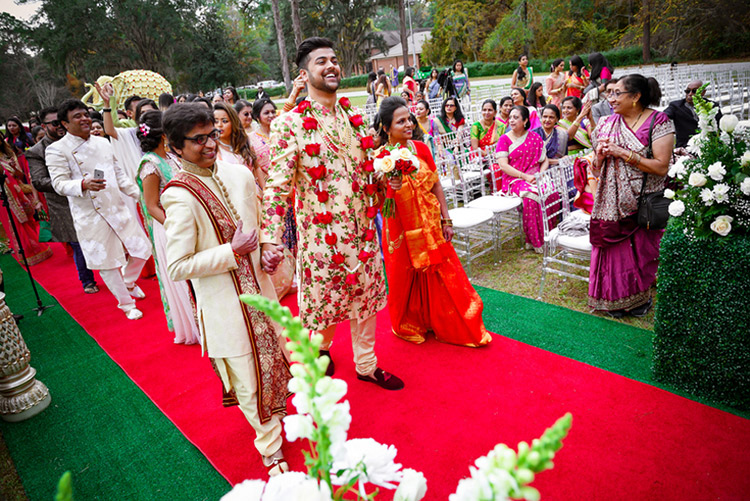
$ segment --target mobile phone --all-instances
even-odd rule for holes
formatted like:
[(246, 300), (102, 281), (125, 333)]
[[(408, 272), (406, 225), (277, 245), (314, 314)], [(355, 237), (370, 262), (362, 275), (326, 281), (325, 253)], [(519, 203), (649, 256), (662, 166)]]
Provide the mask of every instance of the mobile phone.
[(104, 179), (104, 175), (103, 171), (99, 169), (95, 169), (94, 172), (94, 179), (99, 180)]

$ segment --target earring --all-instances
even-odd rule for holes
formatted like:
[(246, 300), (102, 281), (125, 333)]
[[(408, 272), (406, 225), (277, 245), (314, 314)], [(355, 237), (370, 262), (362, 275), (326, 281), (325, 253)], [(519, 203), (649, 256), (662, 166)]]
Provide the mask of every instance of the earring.
[(636, 101), (633, 101), (632, 103), (632, 107), (635, 108), (636, 106)]

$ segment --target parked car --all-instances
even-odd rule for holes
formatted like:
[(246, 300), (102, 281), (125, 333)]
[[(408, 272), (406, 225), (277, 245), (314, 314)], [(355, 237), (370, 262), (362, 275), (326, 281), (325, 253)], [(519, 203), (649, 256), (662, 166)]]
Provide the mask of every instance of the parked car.
[(283, 85), (283, 84), (274, 80), (268, 80), (266, 81), (262, 81), (257, 83), (256, 87), (262, 87), (266, 89)]

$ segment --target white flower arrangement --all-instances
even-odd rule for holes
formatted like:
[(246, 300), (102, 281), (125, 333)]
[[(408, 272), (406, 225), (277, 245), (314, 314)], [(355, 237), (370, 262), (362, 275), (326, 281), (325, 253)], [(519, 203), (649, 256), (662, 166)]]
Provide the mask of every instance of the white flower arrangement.
[[(378, 491), (367, 493), (367, 484), (395, 490), (393, 501), (420, 501), (426, 495), (427, 482), (423, 474), (395, 462), (397, 451), (393, 445), (386, 446), (370, 438), (346, 439), (351, 419), (349, 401), (340, 401), (346, 394), (346, 382), (323, 375), (329, 363), (328, 357), (318, 357), (322, 336), (309, 334), (298, 318), (292, 317), (289, 309), (272, 300), (259, 296), (241, 295), (240, 300), (262, 311), (284, 328), (293, 364), (290, 369), (293, 375), (288, 388), (294, 393), (293, 402), (299, 414), (284, 417), (284, 425), (288, 440), (309, 439), (312, 451), (304, 451), (308, 472), (287, 472), (273, 477), (267, 482), (260, 480), (247, 480), (235, 485), (231, 491), (222, 497), (220, 501), (340, 501), (348, 493), (367, 500), (375, 499)], [(539, 500), (539, 492), (525, 484), (532, 482), (535, 474), (553, 467), (552, 460), (571, 426), (572, 417), (568, 412), (530, 446), (524, 442), (519, 443), (518, 454), (503, 444), (498, 444), (487, 456), (477, 459), (474, 467), (470, 467), (471, 477), (460, 481), (456, 493), (450, 496), (451, 501), (468, 501), (518, 499)]]
[(725, 239), (734, 235), (750, 235), (750, 130), (738, 127), (739, 121), (734, 115), (723, 116), (716, 128), (716, 116), (718, 112), (711, 103), (701, 97), (702, 87), (694, 97), (695, 107), (699, 117), (700, 132), (690, 139), (687, 149), (693, 157), (681, 157), (670, 167), (668, 175), (681, 184), (681, 188), (670, 192), (671, 202), (668, 209), (670, 215), (679, 219), (685, 234), (692, 238), (714, 238)]

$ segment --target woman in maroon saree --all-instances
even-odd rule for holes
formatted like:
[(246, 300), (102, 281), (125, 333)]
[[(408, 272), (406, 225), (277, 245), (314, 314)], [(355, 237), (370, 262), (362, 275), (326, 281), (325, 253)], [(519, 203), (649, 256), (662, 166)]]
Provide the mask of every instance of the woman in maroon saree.
[[(661, 95), (657, 81), (634, 74), (623, 78), (614, 87), (611, 101), (615, 113), (599, 122), (593, 137), (595, 152), (593, 174), (599, 177), (590, 226), (592, 249), (589, 290), (589, 306), (596, 310), (603, 310), (617, 319), (625, 315), (644, 316), (651, 306), (650, 288), (654, 281), (658, 264), (659, 246), (663, 230), (651, 230), (638, 226), (636, 219), (639, 197), (644, 176), (647, 175), (645, 194), (662, 190), (671, 158), (674, 139), (674, 126), (667, 116), (648, 107), (659, 102)], [(647, 153), (650, 128), (653, 153), (650, 157)]]

